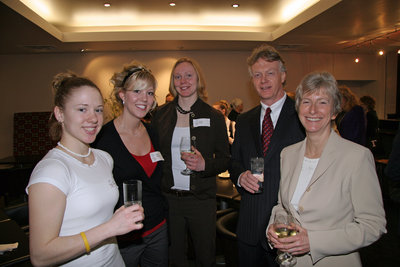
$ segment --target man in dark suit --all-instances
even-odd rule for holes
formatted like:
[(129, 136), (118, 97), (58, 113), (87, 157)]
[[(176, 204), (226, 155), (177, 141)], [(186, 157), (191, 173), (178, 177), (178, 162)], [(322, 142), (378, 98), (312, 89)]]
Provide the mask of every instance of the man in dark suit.
[[(235, 139), (232, 148), (232, 155), (230, 169), (230, 176), (241, 195), (240, 209), (237, 229), (239, 266), (277, 266), (274, 260), (276, 255), (268, 246), (265, 232), (270, 216), (272, 208), (277, 202), (280, 178), (280, 153), (283, 148), (305, 139), (304, 131), (298, 119), (293, 100), (286, 96), (283, 88), (286, 78), (286, 68), (283, 60), (280, 55), (272, 46), (262, 45), (254, 50), (248, 60), (249, 71), (254, 87), (259, 95), (261, 104), (247, 112), (240, 115), (237, 120)], [(250, 173), (250, 161), (251, 157), (264, 157), (264, 173), (263, 192), (255, 193), (259, 187), (257, 178)], [(262, 140), (264, 120), (269, 115), (273, 125), (273, 133), (267, 140), (268, 145), (265, 149), (266, 140)], [(264, 115), (268, 109), (267, 116)]]

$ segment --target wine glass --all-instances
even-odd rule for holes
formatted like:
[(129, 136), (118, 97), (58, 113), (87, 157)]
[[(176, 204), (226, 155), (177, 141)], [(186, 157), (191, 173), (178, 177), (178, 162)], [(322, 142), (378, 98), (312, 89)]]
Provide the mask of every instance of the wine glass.
[[(190, 137), (182, 137), (181, 139), (180, 146), (180, 150), (181, 154), (182, 152), (191, 153), (195, 153), (192, 150), (191, 141)], [(186, 167), (187, 168), (183, 170), (182, 169), (181, 174), (185, 175), (189, 175), (193, 173), (192, 170), (191, 170)]]
[[(284, 213), (286, 214), (276, 214), (274, 220), (274, 225), (273, 223), (274, 230), (278, 237), (279, 238), (283, 238), (296, 235), (297, 233), (296, 229), (293, 227), (294, 221), (294, 217), (290, 214)], [(287, 252), (284, 252), (278, 251), (278, 255), (276, 258), (276, 262), (281, 266), (288, 266), (290, 267), (296, 265), (297, 261), (296, 257)]]

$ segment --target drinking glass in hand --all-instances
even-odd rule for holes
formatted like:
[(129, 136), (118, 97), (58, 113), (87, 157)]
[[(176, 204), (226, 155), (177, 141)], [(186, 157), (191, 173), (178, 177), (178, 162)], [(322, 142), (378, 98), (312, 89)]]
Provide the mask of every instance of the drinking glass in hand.
[(263, 188), (264, 174), (263, 176), (264, 168), (264, 158), (260, 157), (255, 157), (250, 159), (251, 171), (252, 175), (256, 177), (258, 180), (259, 189), (254, 193), (259, 193), (263, 192)]
[(123, 182), (123, 191), (124, 203), (125, 207), (131, 206), (135, 204), (143, 205), (142, 204), (142, 181), (138, 180), (128, 180)]
[[(274, 225), (273, 223), (274, 230), (278, 237), (279, 238), (283, 238), (293, 236), (297, 234), (297, 230), (293, 227), (294, 221), (294, 219), (292, 215), (288, 214), (276, 214), (274, 220)], [(276, 262), (281, 266), (287, 266), (291, 267), (296, 265), (297, 261), (296, 257), (287, 252), (284, 252), (278, 251), (278, 255), (276, 258)]]
[[(182, 152), (189, 153), (193, 153), (191, 144), (191, 140), (190, 137), (182, 137), (181, 139), (180, 146), (180, 150), (181, 154)], [(183, 170), (182, 169), (181, 174), (185, 175), (189, 175), (193, 173), (192, 170), (191, 170), (186, 167), (187, 168)]]

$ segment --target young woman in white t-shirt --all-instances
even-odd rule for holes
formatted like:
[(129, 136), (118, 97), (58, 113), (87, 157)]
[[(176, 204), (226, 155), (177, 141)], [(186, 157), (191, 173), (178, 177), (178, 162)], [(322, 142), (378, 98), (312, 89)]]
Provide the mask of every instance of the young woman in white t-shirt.
[(144, 227), (140, 222), (144, 219), (143, 208), (138, 205), (120, 208), (113, 213), (114, 207), (118, 199), (118, 191), (112, 175), (113, 161), (110, 155), (103, 151), (89, 148), (89, 144), (93, 142), (103, 123), (103, 101), (99, 88), (89, 80), (70, 73), (62, 73), (55, 76), (52, 86), (55, 91), (55, 107), (51, 118), (50, 133), (53, 140), (58, 142), (56, 147), (49, 151), (47, 155), (39, 162), (32, 173), (27, 189), (29, 196), (30, 234), (30, 250), (31, 262), (36, 266), (62, 265), (67, 266), (125, 266), (114, 237)]

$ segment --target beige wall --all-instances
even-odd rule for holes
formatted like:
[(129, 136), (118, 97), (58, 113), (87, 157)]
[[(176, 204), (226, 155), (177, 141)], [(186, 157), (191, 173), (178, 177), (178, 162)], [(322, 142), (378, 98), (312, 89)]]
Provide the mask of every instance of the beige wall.
[[(237, 97), (244, 100), (245, 111), (258, 104), (258, 97), (250, 86), (247, 70), (246, 61), (250, 51), (245, 52), (229, 51), (225, 52), (217, 51), (184, 51), (180, 52), (163, 51), (161, 52), (131, 52), (109, 53), (63, 54), (13, 55), (0, 55), (0, 79), (1, 83), (0, 92), (3, 97), (0, 109), (0, 158), (12, 155), (13, 115), (16, 112), (47, 111), (52, 109), (52, 95), (50, 84), (53, 76), (59, 72), (70, 70), (90, 78), (101, 88), (103, 94), (106, 98), (112, 90), (109, 80), (113, 72), (121, 69), (122, 65), (135, 59), (144, 63), (150, 67), (158, 80), (157, 99), (159, 104), (163, 104), (168, 88), (170, 70), (176, 59), (182, 56), (192, 57), (200, 63), (206, 79), (210, 104), (220, 99), (230, 100)], [(339, 54), (293, 53), (281, 53), (286, 61), (288, 69), (288, 78), (286, 87), (288, 91), (293, 91), (304, 75), (313, 70), (326, 70), (332, 72), (341, 83), (346, 83), (360, 96), (367, 94), (374, 96), (377, 100), (378, 117), (383, 118), (386, 114), (395, 112), (395, 98), (391, 97), (396, 88), (394, 55), (387, 59), (390, 70), (386, 71), (385, 64), (385, 58), (372, 55), (363, 57), (359, 64), (353, 63), (353, 55)]]

